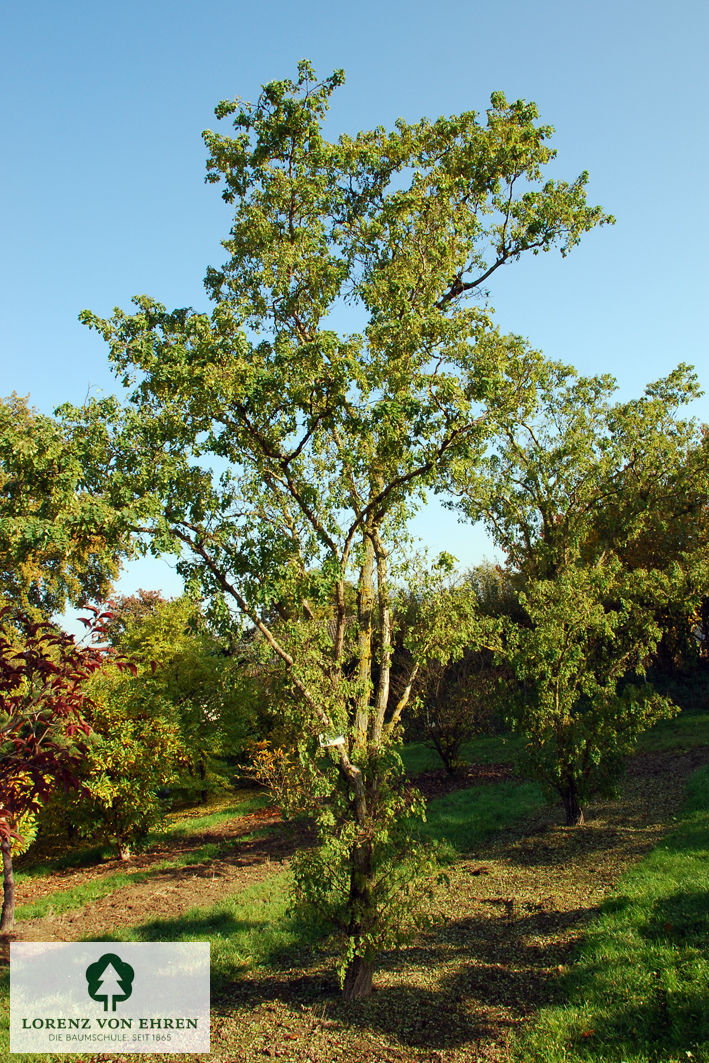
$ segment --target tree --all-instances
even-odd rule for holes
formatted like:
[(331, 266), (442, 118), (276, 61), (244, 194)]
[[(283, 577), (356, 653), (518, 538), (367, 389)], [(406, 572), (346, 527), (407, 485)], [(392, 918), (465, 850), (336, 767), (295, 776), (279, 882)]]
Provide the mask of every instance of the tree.
[(110, 612), (111, 618), (106, 627), (107, 638), (117, 650), (129, 627), (140, 626), (141, 622), (149, 618), (167, 601), (160, 591), (145, 590), (140, 588), (134, 595), (118, 595), (111, 598), (107, 603), (107, 608)]
[(67, 602), (75, 605), (104, 600), (114, 577), (118, 574), (120, 554), (127, 549), (129, 538), (125, 516), (110, 497), (106, 485), (88, 479), (86, 453), (90, 447), (94, 461), (100, 442), (28, 407), (26, 400), (14, 394), (0, 403), (0, 603), (12, 604), (39, 620), (63, 610)]
[[(340, 71), (318, 83), (309, 62), (301, 62), (297, 79), (267, 84), (255, 105), (223, 101), (215, 113), (234, 122), (235, 136), (206, 132), (208, 181), (223, 184), (223, 198), (234, 210), (224, 267), (207, 271), (206, 287), (215, 307), (211, 315), (184, 309), (170, 312), (147, 296), (136, 299), (137, 312), (103, 320), (86, 311), (82, 319), (107, 339), (114, 368), (133, 390), (112, 444), (116, 472), (153, 511), (141, 526), (156, 550), (181, 548), (180, 572), (210, 600), (213, 618), (252, 628), (282, 663), (288, 692), (279, 708), (298, 737), (293, 754), (317, 799), (320, 847), (300, 862), (299, 889), (314, 903), (323, 904), (345, 932), (344, 993), (349, 999), (369, 995), (376, 952), (405, 905), (404, 854), (415, 857), (395, 743), (422, 661), (450, 650), (460, 637), (453, 598), (441, 595), (441, 608), (424, 610), (421, 628), (407, 635), (412, 667), (399, 697), (392, 696), (391, 682), (397, 543), (426, 489), (444, 481), (454, 457), (472, 460), (484, 451), (492, 412), (529, 406), (540, 358), (520, 341), (499, 338), (480, 302), (483, 285), (507, 262), (557, 246), (564, 255), (589, 228), (611, 220), (585, 202), (585, 173), (571, 183), (541, 179), (553, 154), (534, 105), (495, 94), (484, 121), (473, 112), (327, 140), (322, 128), (331, 93), (344, 81)], [(91, 402), (81, 416), (96, 434), (120, 413), (114, 402)], [(345, 304), (358, 318), (359, 332), (335, 332), (335, 319)], [(355, 608), (347, 607), (348, 580), (357, 587)]]
[(169, 601), (154, 593), (140, 591), (137, 595), (116, 598), (107, 603), (106, 632), (119, 661), (130, 659), (133, 671), (106, 666), (90, 682), (91, 707), (86, 716), (92, 728), (78, 776), (80, 788), (56, 804), (59, 822), (76, 829), (85, 837), (96, 838), (116, 846), (120, 860), (128, 860), (164, 820), (166, 790), (174, 789), (206, 800), (211, 791), (229, 784), (237, 756), (244, 758), (255, 737), (250, 706), (243, 704), (239, 664), (207, 627), (198, 603), (186, 596)]
[[(90, 704), (85, 691), (86, 680), (104, 663), (105, 654), (100, 646), (78, 647), (73, 638), (49, 623), (36, 623), (23, 614), (6, 607), (0, 614), (0, 843), (3, 858), (4, 898), (0, 931), (7, 932), (14, 926), (15, 891), (13, 868), (13, 841), (21, 843), (27, 840), (28, 820), (57, 784), (68, 786), (74, 784), (89, 728), (85, 717)], [(93, 635), (100, 637), (102, 616), (98, 615), (88, 624)]]
[[(519, 612), (509, 581), (500, 568), (486, 563), (476, 567), (461, 580), (455, 593), (468, 599), (468, 605), (481, 620), (476, 630), (470, 629), (474, 641), (460, 653), (445, 660), (431, 660), (421, 669), (418, 694), (419, 714), (428, 741), (436, 751), (449, 774), (455, 774), (463, 765), (461, 751), (464, 744), (476, 735), (498, 731), (503, 721), (503, 706), (511, 695), (514, 679), (508, 663), (495, 656), (494, 651), (484, 644), (486, 621)], [(415, 621), (418, 603), (413, 601), (410, 606)]]
[(219, 637), (210, 627), (199, 603), (186, 595), (168, 602), (145, 591), (136, 596), (114, 599), (107, 604), (113, 616), (111, 630), (114, 644), (120, 653), (143, 667), (140, 682), (151, 704), (162, 706), (161, 712), (178, 730), (182, 747), (182, 773), (178, 783), (183, 789), (196, 790), (205, 802), (210, 791), (224, 786), (232, 774), (236, 758), (244, 757), (247, 746), (257, 737), (255, 714), (243, 696), (242, 662), (234, 647)]
[(582, 378), (565, 366), (547, 366), (539, 379), (539, 406), (534, 417), (514, 423), (508, 416), (501, 417), (496, 444), (476, 469), (460, 467), (457, 479), (464, 492), (462, 506), (473, 520), (485, 518), (498, 544), (506, 551), (521, 614), (502, 625), (497, 650), (510, 662), (523, 685), (515, 710), (517, 726), (527, 735), (529, 764), (546, 785), (561, 797), (569, 826), (583, 821), (582, 800), (592, 789), (612, 783), (639, 733), (658, 719), (677, 711), (645, 679), (645, 668), (662, 635), (661, 612), (679, 601), (689, 610), (707, 584), (703, 529), (706, 519), (707, 447), (695, 423), (678, 419), (678, 409), (699, 393), (695, 376), (684, 366), (649, 388), (638, 401), (612, 403), (615, 383), (611, 377)]
[(171, 718), (170, 706), (153, 688), (150, 682), (151, 668), (134, 665), (135, 674), (108, 665), (93, 677), (90, 685), (91, 707), (87, 715), (91, 730), (78, 775), (81, 791), (71, 803), (73, 821), (84, 836), (99, 838), (116, 845), (120, 860), (128, 860), (135, 849), (144, 843), (150, 831), (163, 818), (163, 809), (158, 798), (158, 791), (176, 782), (187, 760), (177, 722)]

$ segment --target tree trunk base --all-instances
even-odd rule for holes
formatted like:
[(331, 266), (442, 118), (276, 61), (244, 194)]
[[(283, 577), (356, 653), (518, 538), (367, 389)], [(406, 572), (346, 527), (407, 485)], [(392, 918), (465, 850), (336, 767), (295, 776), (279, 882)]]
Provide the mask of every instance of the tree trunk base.
[(359, 956), (355, 956), (348, 965), (343, 986), (343, 1000), (352, 1001), (367, 999), (372, 992), (373, 964)]
[(566, 826), (574, 827), (583, 825), (585, 823), (585, 819), (583, 811), (580, 808), (577, 813), (571, 815), (567, 812), (566, 821)]
[(565, 818), (566, 826), (573, 827), (583, 825), (585, 821), (584, 813), (578, 802), (576, 796), (573, 792), (572, 794), (564, 794), (562, 797), (565, 813)]

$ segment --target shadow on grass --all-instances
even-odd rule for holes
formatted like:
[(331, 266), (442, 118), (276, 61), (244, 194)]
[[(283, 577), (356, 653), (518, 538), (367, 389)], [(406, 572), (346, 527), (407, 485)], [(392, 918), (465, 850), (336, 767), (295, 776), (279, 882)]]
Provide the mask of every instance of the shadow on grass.
[[(195, 814), (178, 813), (179, 818), (174, 822), (174, 814), (168, 814), (165, 829), (152, 831), (146, 840), (143, 852), (149, 855), (152, 849), (171, 843), (189, 842), (190, 836), (208, 833), (226, 823), (237, 820), (268, 808), (272, 801), (267, 793), (259, 791), (244, 795), (227, 806), (221, 806), (211, 812), (206, 811), (199, 805)], [(16, 868), (19, 877), (45, 877), (55, 872), (66, 870), (88, 869), (116, 859), (116, 848), (108, 843), (79, 843), (78, 847), (65, 854), (58, 855), (33, 849), (25, 856), (17, 859)]]
[(342, 1002), (335, 972), (336, 958), (324, 925), (287, 914), (285, 875), (275, 888), (253, 888), (245, 901), (242, 894), (229, 909), (227, 900), (220, 909), (188, 912), (183, 918), (152, 920), (130, 929), (130, 941), (210, 940), (212, 957), (212, 990), (215, 1015), (232, 1018), (249, 1014), (265, 1004), (278, 1002), (291, 1011), (296, 1022), (306, 1009), (327, 1008), (329, 1019), (343, 1029), (360, 1028), (409, 1047), (432, 1050), (458, 1047), (484, 1037), (495, 1037), (518, 1017), (549, 998), (546, 977), (550, 965), (568, 957), (556, 944), (545, 949), (542, 937), (588, 921), (590, 909), (556, 912), (539, 904), (512, 911), (510, 919), (504, 900), (490, 904), (490, 912), (456, 920), (422, 936), (415, 947), (381, 954), (377, 988), (370, 1000), (353, 1004)]
[(644, 1060), (660, 1063), (676, 1059), (705, 1059), (709, 1043), (709, 1010), (707, 1006), (709, 966), (707, 962), (709, 891), (686, 892), (681, 890), (653, 904), (646, 921), (637, 923), (636, 901), (626, 897), (604, 907), (604, 912), (623, 928), (616, 940), (609, 938), (557, 985), (557, 1007), (545, 1015), (531, 1042), (522, 1042), (521, 1060), (549, 1063), (579, 1061), (617, 1063)]
[(284, 966), (285, 955), (271, 956), (271, 970), (260, 969), (239, 980), (222, 979), (215, 993), (215, 1005), (222, 1014), (249, 1013), (265, 1003), (277, 1001), (298, 1015), (303, 1009), (327, 1007), (328, 1017), (344, 1029), (359, 1028), (412, 1048), (431, 1051), (457, 1048), (483, 1038), (499, 1039), (518, 1018), (549, 999), (547, 976), (548, 966), (568, 957), (556, 947), (547, 949), (530, 939), (550, 930), (552, 921), (557, 929), (586, 922), (593, 912), (586, 908), (562, 913), (536, 911), (517, 916), (507, 925), (501, 914), (456, 920), (418, 946), (382, 954), (372, 998), (352, 1005), (342, 1001), (334, 972), (334, 961), (324, 970), (321, 955), (305, 966), (301, 950), (287, 956), (291, 966)]
[(671, 1059), (709, 1059), (709, 887), (703, 885), (709, 878), (709, 768), (703, 767), (690, 779), (687, 798), (675, 830), (628, 872), (622, 881), (623, 892), (603, 903), (601, 918), (591, 925), (577, 961), (567, 975), (558, 981), (556, 1006), (543, 1009), (533, 1029), (520, 1042), (517, 1058), (529, 1063), (553, 1063), (606, 1060), (610, 1063), (663, 1063)]
[(48, 857), (37, 854), (31, 850), (27, 857), (19, 858), (16, 863), (16, 868), (18, 879), (25, 877), (44, 877), (58, 871), (90, 868), (109, 860), (115, 858), (115, 853), (108, 844), (95, 844), (82, 846), (62, 856)]
[(492, 834), (515, 825), (546, 804), (538, 784), (508, 780), (493, 784), (462, 789), (429, 802), (426, 821), (420, 829), (421, 836), (442, 843), (453, 858), (474, 848)]
[[(706, 953), (709, 946), (709, 888), (690, 891), (680, 890), (670, 896), (657, 901), (652, 907), (650, 917), (638, 931), (650, 941), (672, 946), (700, 950)], [(709, 990), (709, 986), (705, 986), (705, 992)]]

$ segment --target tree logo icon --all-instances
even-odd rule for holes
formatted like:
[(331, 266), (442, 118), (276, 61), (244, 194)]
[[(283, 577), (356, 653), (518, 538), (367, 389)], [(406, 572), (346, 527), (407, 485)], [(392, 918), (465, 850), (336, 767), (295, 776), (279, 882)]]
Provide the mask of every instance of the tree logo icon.
[(103, 1001), (105, 1011), (116, 1011), (116, 1003), (126, 1000), (132, 995), (132, 985), (134, 977), (134, 969), (115, 954), (107, 953), (102, 956), (87, 968), (85, 974), (87, 980), (89, 996), (94, 1000)]

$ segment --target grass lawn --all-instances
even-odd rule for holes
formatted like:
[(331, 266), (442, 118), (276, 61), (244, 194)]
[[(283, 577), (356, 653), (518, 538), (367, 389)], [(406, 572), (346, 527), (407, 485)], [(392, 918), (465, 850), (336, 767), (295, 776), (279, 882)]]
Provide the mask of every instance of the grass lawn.
[(513, 826), (546, 804), (540, 788), (536, 783), (504, 781), (494, 785), (463, 789), (429, 802), (426, 821), (421, 830), (421, 834), (439, 843), (441, 859), (447, 863), (454, 861), (461, 854), (476, 848), (490, 835)]
[(518, 1042), (516, 1059), (533, 1063), (681, 1063), (709, 1060), (709, 767), (701, 768), (690, 781), (687, 800), (674, 831), (624, 876), (603, 906), (601, 916), (590, 926), (578, 960), (558, 986), (559, 1003), (540, 1012), (531, 1034)]
[[(502, 735), (500, 736), (481, 736), (463, 745), (461, 749), (461, 760), (471, 764), (490, 764), (507, 763), (514, 760), (521, 748), (522, 740), (516, 735)], [(408, 773), (413, 776), (426, 772), (440, 770), (444, 765), (433, 747), (426, 742), (417, 742), (405, 745), (401, 752), (402, 760)]]
[[(123, 941), (210, 940), (212, 956), (213, 1048), (205, 1063), (261, 1063), (274, 1057), (286, 1063), (558, 1063), (675, 1063), (709, 1059), (709, 1035), (701, 1008), (708, 986), (709, 919), (706, 888), (709, 868), (709, 768), (694, 774), (686, 804), (679, 810), (686, 780), (703, 756), (691, 747), (704, 744), (705, 721), (685, 715), (656, 729), (628, 777), (622, 802), (589, 805), (587, 826), (575, 831), (558, 825), (558, 809), (548, 813), (539, 787), (507, 776), (431, 799), (422, 835), (438, 845), (449, 880), (438, 889), (435, 922), (401, 950), (382, 954), (371, 1001), (345, 1006), (336, 990), (334, 947), (317, 921), (305, 921), (289, 911), (290, 872), (273, 858), (276, 835), (260, 831), (266, 794), (231, 796), (216, 807), (174, 814), (149, 865), (133, 870), (108, 866), (93, 886), (58, 872), (24, 915), (58, 920), (59, 937)], [(514, 757), (514, 742), (498, 737), (473, 742), (467, 751), (472, 764), (506, 764)], [(403, 752), (410, 772), (436, 769), (434, 752), (419, 743)], [(7, 1047), (7, 976), (1, 984), (0, 1058)], [(16, 1060), (118, 1061), (118, 1056), (13, 1056)], [(112, 891), (121, 890), (120, 915), (96, 922)], [(80, 902), (86, 907), (75, 923), (62, 922), (61, 912)], [(195, 876), (213, 868), (221, 868), (216, 881)], [(259, 814), (239, 828), (231, 822), (254, 812)], [(236, 847), (225, 861), (221, 849), (226, 842)], [(156, 1056), (177, 1063), (188, 1056)], [(140, 895), (140, 906), (123, 903)]]
[(640, 737), (636, 748), (641, 752), (664, 752), (668, 750), (688, 749), (704, 745), (709, 746), (709, 713), (682, 712), (674, 718), (661, 721)]

